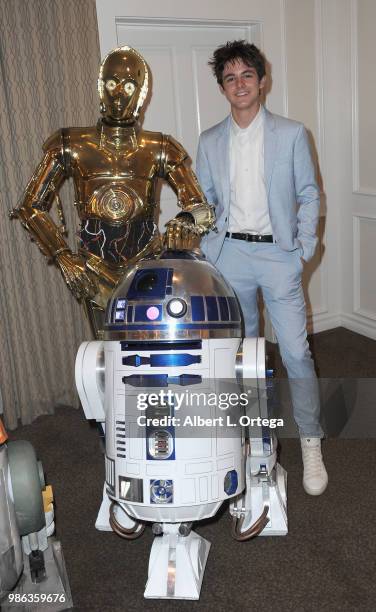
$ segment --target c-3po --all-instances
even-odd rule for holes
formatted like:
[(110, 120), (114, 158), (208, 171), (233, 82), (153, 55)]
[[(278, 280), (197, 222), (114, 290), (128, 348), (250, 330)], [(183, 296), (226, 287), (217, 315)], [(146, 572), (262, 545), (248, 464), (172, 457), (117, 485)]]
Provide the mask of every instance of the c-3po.
[[(101, 63), (98, 81), (101, 117), (96, 126), (59, 129), (44, 144), (44, 156), (27, 187), (21, 203), (11, 216), (18, 217), (45, 256), (56, 263), (76, 298), (83, 299), (90, 322), (96, 336), (100, 335), (103, 311), (114, 288), (124, 275), (130, 264), (160, 248), (162, 241), (156, 223), (157, 212), (156, 189), (159, 178), (166, 179), (175, 192), (182, 211), (168, 223), (164, 241), (167, 246), (174, 248), (191, 247), (193, 238), (212, 227), (214, 219), (212, 208), (208, 205), (194, 174), (187, 164), (188, 155), (181, 145), (171, 137), (161, 133), (142, 130), (137, 120), (148, 91), (148, 70), (145, 60), (137, 51), (125, 45), (110, 52)], [(65, 225), (59, 194), (62, 184), (69, 178), (73, 179), (75, 194), (75, 204), (80, 221), (78, 253), (73, 253), (64, 239)], [(62, 225), (58, 227), (49, 213), (55, 199)]]

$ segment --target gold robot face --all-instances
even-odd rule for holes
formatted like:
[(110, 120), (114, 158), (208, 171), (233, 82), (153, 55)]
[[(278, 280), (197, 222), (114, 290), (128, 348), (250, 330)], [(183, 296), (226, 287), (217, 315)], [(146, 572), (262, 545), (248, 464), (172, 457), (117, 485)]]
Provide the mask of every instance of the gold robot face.
[(100, 98), (102, 105), (102, 114), (113, 122), (118, 123), (131, 123), (137, 118), (147, 94), (148, 88), (148, 69), (145, 61), (141, 55), (135, 50), (127, 46), (124, 46), (111, 51), (105, 58), (101, 64), (98, 81), (98, 89)]

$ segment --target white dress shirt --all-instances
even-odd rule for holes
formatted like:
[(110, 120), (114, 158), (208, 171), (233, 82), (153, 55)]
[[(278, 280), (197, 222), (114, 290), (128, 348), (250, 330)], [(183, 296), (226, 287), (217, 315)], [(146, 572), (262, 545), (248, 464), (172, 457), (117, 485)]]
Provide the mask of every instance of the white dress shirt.
[(256, 234), (272, 234), (264, 176), (264, 110), (261, 105), (258, 113), (248, 127), (243, 129), (239, 127), (232, 117), (230, 139), (230, 200), (229, 231)]

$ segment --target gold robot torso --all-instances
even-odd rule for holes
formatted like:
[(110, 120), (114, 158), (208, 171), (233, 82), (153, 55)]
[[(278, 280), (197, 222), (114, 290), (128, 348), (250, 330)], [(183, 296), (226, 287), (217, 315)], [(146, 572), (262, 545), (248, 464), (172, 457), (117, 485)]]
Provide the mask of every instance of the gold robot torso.
[(81, 223), (79, 233), (80, 251), (88, 256), (96, 255), (108, 263), (117, 267), (125, 264), (145, 250), (154, 235), (158, 234), (155, 218), (157, 213), (155, 194), (158, 177), (165, 177), (168, 170), (168, 159), (179, 164), (184, 157), (172, 139), (160, 133), (137, 130), (132, 127), (123, 128), (106, 126), (100, 123), (97, 127), (81, 128), (70, 128), (61, 131), (65, 171), (73, 179), (75, 190), (75, 202)]

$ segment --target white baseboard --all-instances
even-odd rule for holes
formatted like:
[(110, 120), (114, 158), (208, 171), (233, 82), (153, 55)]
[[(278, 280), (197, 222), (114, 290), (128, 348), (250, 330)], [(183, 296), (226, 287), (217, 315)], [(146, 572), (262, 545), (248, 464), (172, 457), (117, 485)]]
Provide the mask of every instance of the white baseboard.
[(309, 334), (329, 330), (341, 326), (354, 332), (365, 336), (372, 339), (376, 340), (376, 321), (358, 314), (352, 313), (338, 313), (334, 314), (330, 313), (322, 313), (308, 316), (307, 323), (307, 329)]
[(342, 317), (340, 313), (335, 314), (325, 312), (327, 313), (322, 313), (310, 315), (307, 318), (307, 330), (309, 334), (316, 333), (324, 331), (338, 327), (342, 325)]
[(349, 314), (342, 314), (340, 317), (342, 326), (352, 331), (365, 336), (372, 339), (376, 340), (376, 321), (372, 319), (353, 313)]
[[(307, 316), (307, 330), (309, 334), (317, 333), (335, 328), (341, 326), (354, 332), (365, 336), (376, 341), (376, 321), (357, 314), (331, 313), (320, 313)], [(270, 328), (267, 329), (268, 333), (267, 339), (276, 344), (276, 338), (274, 332), (270, 324)]]

